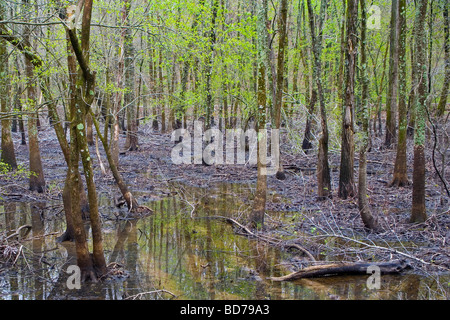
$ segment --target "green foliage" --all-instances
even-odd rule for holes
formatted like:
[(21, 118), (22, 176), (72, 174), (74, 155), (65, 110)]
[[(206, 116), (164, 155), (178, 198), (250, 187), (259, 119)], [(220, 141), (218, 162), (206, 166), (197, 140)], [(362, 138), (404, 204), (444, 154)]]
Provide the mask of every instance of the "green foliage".
[(7, 164), (0, 160), (0, 178), (5, 181), (16, 181), (22, 179), (27, 179), (31, 176), (35, 176), (35, 173), (30, 171), (24, 166), (22, 164), (18, 164), (17, 169), (13, 171), (10, 166), (11, 165)]

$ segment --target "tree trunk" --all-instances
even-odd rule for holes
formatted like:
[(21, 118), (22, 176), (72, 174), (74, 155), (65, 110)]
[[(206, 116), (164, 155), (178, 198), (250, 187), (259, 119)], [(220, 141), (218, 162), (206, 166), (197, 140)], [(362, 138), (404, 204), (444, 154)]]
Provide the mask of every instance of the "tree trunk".
[(257, 5), (257, 61), (258, 69), (257, 96), (258, 108), (256, 112), (256, 130), (258, 133), (257, 158), (257, 179), (255, 199), (253, 203), (252, 218), (252, 224), (258, 229), (263, 228), (265, 211), (266, 206), (267, 188), (266, 159), (267, 136), (264, 130), (264, 134), (259, 134), (260, 129), (265, 129), (267, 104), (266, 93), (265, 68), (266, 70), (265, 59), (265, 34), (264, 30), (266, 27), (267, 0), (260, 0)]
[[(71, 154), (70, 179), (73, 184), (71, 202), (73, 212), (72, 217), (76, 236), (77, 254), (80, 249), (79, 266), (86, 278), (90, 278), (93, 281), (97, 281), (97, 276), (103, 276), (106, 272), (106, 264), (103, 249), (100, 219), (98, 209), (98, 201), (94, 179), (93, 169), (86, 136), (86, 116), (90, 111), (90, 107), (95, 97), (95, 74), (92, 73), (89, 64), (89, 49), (90, 27), (92, 7), (92, 0), (85, 0), (82, 18), (81, 45), (78, 41), (76, 29), (67, 29), (72, 47), (78, 62), (79, 67), (77, 77), (75, 97), (75, 101), (71, 105), (71, 145), (70, 143)], [(78, 200), (78, 189), (77, 187), (80, 182), (77, 176), (79, 156), (81, 156), (82, 163), (88, 191), (88, 196), (93, 243), (93, 251), (92, 262), (87, 248), (86, 235), (82, 233), (78, 235), (81, 224), (81, 209)]]
[(390, 185), (399, 187), (409, 185), (409, 182), (407, 174), (407, 157), (406, 153), (407, 141), (407, 119), (406, 98), (407, 94), (406, 85), (406, 57), (405, 53), (406, 49), (406, 0), (399, 0), (399, 22), (398, 20), (399, 28), (398, 54), (399, 64), (399, 91), (398, 114), (398, 124), (399, 122), (397, 150), (394, 169), (394, 176)]
[(372, 230), (377, 229), (377, 223), (371, 212), (367, 199), (367, 162), (366, 155), (369, 145), (369, 116), (368, 105), (369, 101), (368, 96), (368, 87), (369, 83), (367, 59), (366, 54), (366, 41), (367, 14), (365, 0), (360, 0), (361, 12), (361, 65), (360, 69), (361, 81), (361, 109), (359, 113), (359, 119), (362, 124), (361, 137), (359, 152), (359, 167), (358, 190), (358, 206), (361, 217), (365, 227)]
[(314, 59), (313, 72), (313, 76), (319, 99), (322, 131), (321, 136), (319, 139), (319, 144), (317, 168), (318, 192), (318, 199), (323, 200), (331, 196), (331, 180), (328, 159), (328, 131), (326, 111), (324, 95), (322, 86), (321, 73), (322, 33), (323, 32), (322, 28), (325, 16), (327, 5), (327, 0), (321, 0), (321, 6), (318, 25), (318, 36), (316, 36), (316, 27), (314, 21), (314, 13), (310, 0), (307, 1), (308, 7), (309, 22), (311, 33), (312, 47)]
[[(162, 60), (162, 51), (161, 47), (159, 51), (158, 66), (158, 87), (159, 91), (158, 100), (160, 102), (161, 110), (161, 133), (166, 133), (166, 118), (165, 107), (164, 88), (164, 80), (162, 70), (163, 61)], [(170, 120), (169, 123), (170, 125)]]
[(414, 135), (414, 160), (412, 201), (411, 222), (424, 222), (427, 218), (425, 202), (425, 147), (426, 113), (427, 85), (426, 47), (426, 36), (425, 23), (427, 8), (427, 0), (420, 0), (417, 2), (415, 22), (415, 47), (416, 57), (415, 62), (416, 64), (415, 69), (417, 73), (416, 78), (418, 80), (416, 98), (416, 117)]
[(134, 55), (133, 37), (131, 33), (129, 17), (130, 8), (131, 4), (131, 0), (125, 0), (123, 5), (122, 16), (122, 23), (126, 26), (122, 33), (124, 44), (124, 57), (125, 79), (125, 86), (126, 90), (124, 94), (124, 105), (126, 109), (127, 123), (126, 144), (125, 149), (129, 151), (134, 151), (138, 150), (137, 122), (137, 118), (135, 98), (136, 93), (135, 88), (135, 78)]
[[(283, 94), (285, 74), (285, 62), (286, 50), (287, 24), (288, 0), (280, 0), (280, 10), (278, 21), (279, 40), (278, 47), (277, 67), (276, 88), (275, 108), (274, 113), (274, 123), (277, 130), (281, 130), (281, 115), (283, 103)], [(277, 179), (282, 180), (286, 179), (285, 173), (284, 173), (282, 161), (281, 152), (278, 156), (279, 162), (279, 166), (276, 175)]]
[[(28, 109), (28, 115), (27, 119), (28, 125), (28, 136), (29, 154), (30, 170), (32, 173), (29, 179), (29, 190), (36, 191), (39, 193), (43, 193), (45, 189), (45, 182), (41, 159), (38, 137), (37, 119), (38, 115), (36, 108), (36, 98), (37, 100), (34, 75), (34, 66), (28, 55), (25, 55), (25, 62), (27, 81), (27, 89), (28, 101), (27, 105)], [(26, 25), (24, 33), (24, 41), (27, 47), (31, 47), (30, 39), (30, 27)], [(25, 4), (29, 1), (24, 0)]]
[(213, 0), (212, 5), (211, 28), (209, 32), (209, 45), (210, 51), (207, 53), (205, 69), (206, 73), (206, 124), (205, 128), (206, 130), (210, 128), (213, 120), (212, 118), (214, 109), (214, 104), (212, 91), (211, 86), (213, 67), (216, 39), (216, 32), (215, 30), (216, 26), (216, 22), (218, 7), (218, 0)]
[(398, 54), (398, 13), (399, 11), (398, 0), (393, 0), (391, 8), (390, 35), (389, 81), (388, 87), (389, 85), (386, 101), (386, 128), (385, 147), (390, 148), (394, 142), (395, 144), (396, 134), (396, 120), (397, 98), (398, 74), (398, 63), (399, 59)]
[(444, 82), (441, 93), (439, 103), (437, 107), (437, 116), (442, 117), (444, 114), (446, 109), (449, 92), (450, 82), (450, 25), (449, 10), (449, 6), (444, 3), (443, 7), (444, 29), (444, 41), (445, 63), (445, 75)]
[[(0, 161), (8, 165), (8, 170), (15, 170), (17, 167), (17, 163), (14, 148), (14, 144), (11, 135), (11, 120), (9, 114), (11, 110), (10, 95), (11, 90), (8, 67), (9, 63), (7, 48), (5, 39), (0, 38), (0, 94), (0, 110), (2, 114), (1, 125), (1, 157)], [(4, 10), (5, 10), (3, 2), (0, 5), (0, 20), (4, 20)]]
[(340, 198), (344, 199), (355, 196), (354, 173), (354, 123), (353, 116), (355, 108), (354, 94), (355, 92), (355, 80), (356, 58), (358, 37), (357, 34), (358, 0), (348, 0), (347, 5), (347, 36), (346, 59), (346, 69), (345, 92), (343, 112), (342, 123), (342, 134), (341, 157), (338, 194)]

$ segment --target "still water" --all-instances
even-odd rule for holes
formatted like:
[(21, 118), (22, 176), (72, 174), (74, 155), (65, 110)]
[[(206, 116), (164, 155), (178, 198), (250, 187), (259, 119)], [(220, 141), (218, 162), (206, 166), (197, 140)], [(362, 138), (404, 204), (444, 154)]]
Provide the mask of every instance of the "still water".
[[(14, 230), (23, 225), (30, 224), (32, 229), (23, 242), (22, 252), (13, 269), (0, 265), (0, 299), (6, 300), (93, 299), (113, 300), (130, 298), (153, 299), (194, 299), (198, 300), (259, 299), (441, 299), (447, 298), (449, 277), (425, 277), (410, 273), (399, 276), (382, 276), (380, 290), (368, 289), (366, 283), (368, 276), (346, 276), (315, 279), (304, 279), (293, 282), (273, 282), (266, 278), (287, 274), (286, 265), (294, 254), (235, 233), (231, 225), (221, 220), (198, 217), (226, 216), (238, 219), (249, 213), (254, 185), (228, 184), (206, 189), (178, 186), (173, 194), (158, 200), (149, 199), (140, 202), (154, 210), (154, 214), (137, 220), (119, 220), (115, 218), (119, 212), (107, 195), (100, 198), (100, 205), (103, 222), (104, 247), (107, 263), (119, 266), (114, 278), (95, 284), (82, 284), (81, 289), (67, 289), (69, 275), (64, 271), (76, 261), (74, 243), (57, 243), (55, 238), (65, 230), (64, 216), (61, 203), (17, 202), (0, 203), (0, 231)], [(282, 219), (286, 212), (270, 212), (271, 218)]]

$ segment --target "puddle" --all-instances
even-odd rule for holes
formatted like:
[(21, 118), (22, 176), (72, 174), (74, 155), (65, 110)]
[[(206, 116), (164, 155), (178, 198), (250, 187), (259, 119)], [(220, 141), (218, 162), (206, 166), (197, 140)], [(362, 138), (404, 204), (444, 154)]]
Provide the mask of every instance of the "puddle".
[[(131, 221), (118, 221), (106, 218), (114, 216), (112, 211), (117, 210), (105, 196), (100, 200), (100, 208), (103, 219), (103, 244), (107, 263), (116, 262), (122, 266), (126, 276), (96, 284), (82, 284), (82, 289), (68, 289), (66, 284), (69, 275), (62, 271), (75, 262), (74, 243), (56, 243), (55, 238), (65, 230), (64, 216), (61, 204), (12, 202), (0, 204), (0, 230), (14, 230), (24, 224), (32, 225), (31, 240), (24, 242), (23, 255), (17, 261), (14, 270), (0, 265), (0, 299), (9, 300), (17, 299), (30, 300), (55, 299), (124, 299), (140, 293), (142, 299), (194, 299), (199, 300), (252, 299), (351, 299), (448, 299), (449, 277), (426, 277), (410, 274), (399, 276), (382, 276), (380, 290), (369, 289), (366, 283), (368, 276), (352, 276), (314, 279), (304, 279), (293, 282), (272, 282), (266, 278), (287, 274), (282, 263), (291, 258), (291, 254), (269, 245), (236, 234), (230, 225), (220, 220), (199, 217), (226, 216), (238, 219), (249, 213), (255, 187), (251, 185), (228, 184), (211, 189), (176, 186), (177, 194), (160, 200), (141, 203), (153, 209), (155, 213), (151, 216)], [(273, 213), (281, 218), (284, 212)]]

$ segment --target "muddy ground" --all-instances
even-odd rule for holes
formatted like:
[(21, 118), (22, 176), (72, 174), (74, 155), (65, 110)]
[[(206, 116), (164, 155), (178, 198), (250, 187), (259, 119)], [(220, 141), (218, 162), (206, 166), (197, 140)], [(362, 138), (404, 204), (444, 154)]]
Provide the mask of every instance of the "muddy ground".
[[(293, 147), (288, 135), (282, 135), (282, 158), (286, 168), (286, 180), (281, 181), (272, 176), (268, 176), (268, 199), (264, 230), (258, 233), (268, 237), (296, 242), (310, 252), (320, 261), (321, 254), (340, 260), (372, 260), (386, 261), (398, 258), (407, 260), (418, 272), (448, 272), (450, 267), (450, 252), (449, 248), (450, 230), (449, 200), (434, 170), (431, 159), (431, 148), (427, 148), (427, 195), (428, 221), (417, 225), (408, 223), (410, 213), (412, 186), (391, 189), (388, 184), (392, 176), (395, 150), (383, 150), (381, 138), (373, 137), (371, 150), (368, 155), (368, 195), (371, 211), (378, 218), (380, 229), (375, 233), (365, 230), (358, 212), (357, 197), (341, 201), (337, 196), (340, 154), (336, 152), (330, 154), (333, 198), (318, 202), (316, 195), (316, 151), (306, 154)], [(178, 193), (177, 184), (206, 188), (223, 183), (256, 184), (256, 167), (239, 165), (176, 165), (172, 163), (170, 156), (173, 145), (170, 134), (163, 134), (152, 130), (150, 124), (141, 124), (139, 131), (139, 151), (120, 154), (120, 170), (132, 192), (141, 201), (157, 200)], [(46, 194), (33, 193), (27, 190), (28, 180), (23, 176), (3, 175), (0, 180), (1, 201), (23, 201), (50, 200), (61, 206), (55, 206), (55, 214), (61, 214), (62, 208), (61, 192), (64, 184), (66, 165), (53, 129), (47, 125), (42, 127), (39, 133), (41, 152), (47, 186)], [(91, 146), (91, 157), (94, 161), (97, 189), (100, 194), (113, 198), (120, 196), (111, 173), (102, 174), (99, 165), (99, 160), (95, 153), (95, 146)], [(20, 144), (20, 134), (13, 133), (18, 163), (28, 168), (28, 147)], [(293, 256), (292, 269), (306, 265), (307, 260), (300, 254)], [(412, 178), (412, 140), (408, 144), (408, 174)], [(275, 211), (289, 212), (284, 220), (272, 219), (270, 214)], [(107, 168), (106, 158), (100, 145), (101, 159)], [(358, 161), (355, 157), (355, 178), (357, 174)], [(251, 204), (252, 195), (243, 194)], [(121, 135), (121, 144), (123, 147), (125, 137)], [(103, 212), (102, 218), (112, 218)], [(235, 218), (245, 224), (240, 216)], [(448, 169), (446, 179), (450, 181)]]

